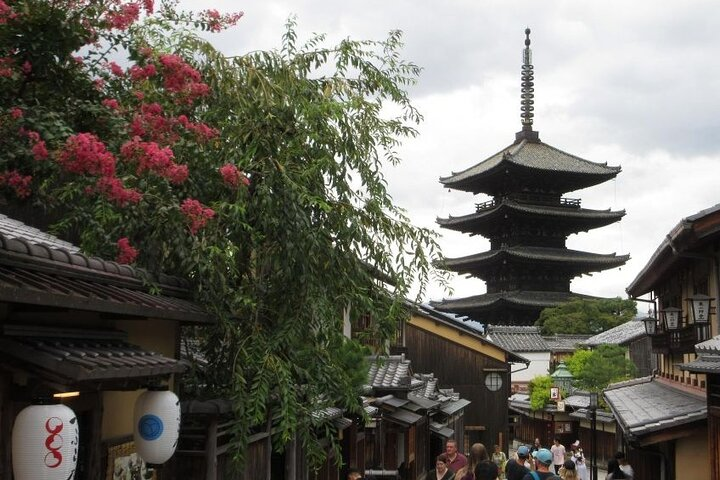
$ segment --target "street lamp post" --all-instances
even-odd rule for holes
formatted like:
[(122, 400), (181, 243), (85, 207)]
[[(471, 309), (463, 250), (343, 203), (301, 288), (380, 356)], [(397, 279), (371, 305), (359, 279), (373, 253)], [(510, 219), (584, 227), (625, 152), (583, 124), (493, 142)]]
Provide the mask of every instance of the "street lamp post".
[(589, 395), (589, 409), (591, 413), (591, 456), (592, 460), (591, 475), (591, 480), (597, 480), (597, 474), (598, 470), (597, 463), (597, 430), (596, 419), (598, 404), (598, 392), (591, 392)]

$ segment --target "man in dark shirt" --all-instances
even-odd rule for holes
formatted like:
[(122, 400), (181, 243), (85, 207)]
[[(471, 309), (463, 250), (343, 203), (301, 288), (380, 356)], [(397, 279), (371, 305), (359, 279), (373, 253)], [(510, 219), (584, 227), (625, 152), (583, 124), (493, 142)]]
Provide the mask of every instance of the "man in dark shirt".
[(536, 471), (527, 473), (522, 480), (535, 480), (558, 479), (561, 477), (556, 476), (555, 473), (550, 471), (550, 468), (553, 462), (553, 455), (548, 449), (542, 448), (536, 452), (535, 459), (535, 463)]
[(517, 459), (511, 459), (506, 463), (506, 480), (522, 480), (525, 475), (529, 473), (529, 469), (524, 465), (526, 460), (529, 458), (529, 448), (523, 445), (517, 449)]

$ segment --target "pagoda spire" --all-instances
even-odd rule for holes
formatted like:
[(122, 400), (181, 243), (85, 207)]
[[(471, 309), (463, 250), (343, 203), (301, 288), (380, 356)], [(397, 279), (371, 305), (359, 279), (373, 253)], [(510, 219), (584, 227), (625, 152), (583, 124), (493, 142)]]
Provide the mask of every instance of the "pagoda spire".
[(531, 29), (526, 27), (525, 32), (526, 37), (525, 42), (525, 47), (523, 51), (523, 62), (521, 76), (521, 116), (522, 130), (516, 133), (516, 143), (525, 140), (539, 142), (539, 137), (538, 132), (533, 131), (532, 127), (534, 114), (534, 82), (532, 59), (532, 52), (530, 48), (530, 37)]

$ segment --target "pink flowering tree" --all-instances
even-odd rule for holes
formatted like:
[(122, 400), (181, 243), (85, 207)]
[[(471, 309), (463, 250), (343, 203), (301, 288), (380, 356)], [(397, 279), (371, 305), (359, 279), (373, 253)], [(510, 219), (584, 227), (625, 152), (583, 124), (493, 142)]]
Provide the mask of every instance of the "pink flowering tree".
[(314, 462), (323, 460), (319, 440), (333, 424), (312, 413), (333, 405), (361, 414), (357, 388), (364, 382), (363, 349), (355, 340), (342, 337), (343, 312), (371, 319), (367, 334), (383, 345), (394, 335), (412, 287), (419, 286), (419, 296), (433, 274), (431, 259), (438, 253), (433, 233), (413, 226), (388, 195), (382, 169), (399, 161), (395, 152), (402, 138), (415, 135), (414, 124), (421, 120), (403, 88), (415, 81), (419, 68), (400, 59), (400, 34), (393, 31), (385, 41), (347, 41), (327, 46), (320, 35), (298, 48), (292, 20), (278, 50), (226, 58), (198, 35), (198, 29), (210, 33), (238, 22), (241, 14), (209, 10), (195, 14), (176, 11), (172, 4), (122, 0), (0, 1), (0, 190), (8, 213), (80, 244), (85, 251), (157, 272), (181, 275), (193, 281), (195, 297), (220, 319), (216, 328), (197, 332), (211, 365), (197, 382), (197, 395), (224, 395), (236, 402), (235, 455), (242, 460), (244, 445), (253, 428), (277, 418), (274, 443), (278, 449), (297, 436)]

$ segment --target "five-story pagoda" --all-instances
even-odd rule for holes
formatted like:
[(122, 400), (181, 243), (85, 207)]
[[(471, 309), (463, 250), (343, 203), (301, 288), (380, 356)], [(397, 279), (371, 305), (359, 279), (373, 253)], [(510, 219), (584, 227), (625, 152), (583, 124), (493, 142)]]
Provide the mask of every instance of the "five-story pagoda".
[(530, 30), (526, 29), (525, 48), (523, 52), (521, 108), (522, 131), (518, 132), (514, 143), (483, 161), (465, 170), (439, 180), (447, 188), (490, 195), (492, 200), (477, 204), (475, 213), (436, 220), (441, 227), (488, 238), (492, 247), (489, 251), (459, 258), (447, 258), (443, 260), (442, 268), (482, 279), (487, 283), (487, 293), (466, 298), (450, 299), (431, 303), (437, 309), (462, 315), (487, 324), (531, 325), (536, 321), (541, 310), (583, 295), (570, 292), (570, 280), (577, 276), (621, 266), (628, 260), (629, 255), (599, 254), (567, 249), (565, 240), (571, 234), (608, 225), (620, 220), (625, 211), (582, 209), (580, 200), (562, 197), (566, 193), (602, 183), (613, 178), (620, 172), (620, 168), (588, 161), (560, 150), (540, 141), (538, 133), (533, 130), (533, 70), (529, 38)]

